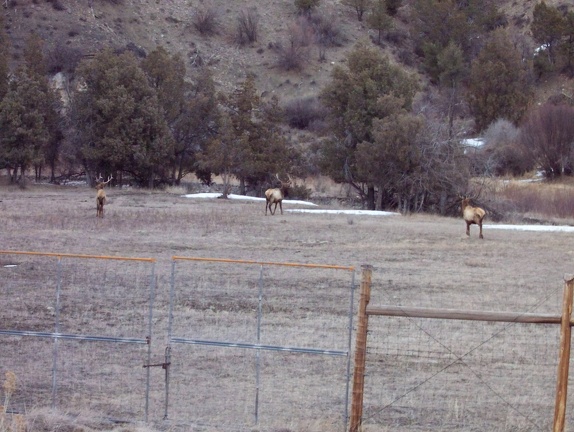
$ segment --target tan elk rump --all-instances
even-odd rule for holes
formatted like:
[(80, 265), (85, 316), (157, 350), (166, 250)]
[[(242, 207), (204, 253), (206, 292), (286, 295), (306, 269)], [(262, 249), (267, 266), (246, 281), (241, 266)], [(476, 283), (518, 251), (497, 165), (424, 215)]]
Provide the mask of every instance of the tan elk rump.
[[(270, 188), (265, 191), (266, 203), (265, 215), (267, 215), (268, 208), (272, 216), (274, 215), (278, 204), (280, 207), (281, 214), (283, 214), (282, 206), (282, 202), (288, 192), (288, 190), (291, 186), (291, 178), (286, 182), (282, 181), (276, 173), (277, 178), (281, 184), (281, 188)], [(272, 209), (271, 207), (274, 203), (274, 208)]]
[(479, 207), (475, 207), (470, 204), (470, 198), (462, 198), (462, 209), (463, 217), (466, 223), (466, 235), (470, 237), (470, 225), (474, 224), (478, 225), (480, 230), (479, 234), (479, 238), (483, 240), (483, 221), (486, 215), (485, 210)]
[(112, 180), (112, 176), (109, 176), (108, 180), (104, 182), (100, 174), (99, 179), (96, 179), (97, 184), (96, 185), (97, 192), (96, 199), (97, 213), (97, 217), (104, 218), (104, 206), (106, 202), (106, 193), (103, 187), (108, 184)]

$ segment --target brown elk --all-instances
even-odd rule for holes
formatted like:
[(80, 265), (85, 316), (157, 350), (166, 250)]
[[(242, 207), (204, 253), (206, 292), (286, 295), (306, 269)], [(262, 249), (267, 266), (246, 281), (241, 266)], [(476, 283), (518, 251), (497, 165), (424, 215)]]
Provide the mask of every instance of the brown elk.
[(462, 198), (462, 209), (463, 217), (466, 223), (466, 235), (470, 237), (470, 227), (473, 223), (479, 226), (480, 230), (479, 238), (483, 239), (482, 225), (486, 214), (485, 210), (479, 207), (475, 207), (470, 204), (470, 198)]
[[(273, 216), (276, 210), (278, 203), (280, 207), (281, 214), (283, 214), (282, 205), (282, 201), (288, 193), (288, 190), (291, 186), (291, 178), (286, 182), (282, 181), (276, 173), (277, 178), (281, 184), (281, 188), (270, 188), (265, 191), (266, 203), (265, 215), (267, 215), (267, 208)], [(270, 208), (274, 204), (273, 210)]]
[(112, 180), (112, 176), (110, 175), (107, 181), (104, 182), (102, 176), (101, 178), (101, 174), (97, 180), (96, 178), (96, 186), (97, 192), (96, 199), (97, 213), (97, 217), (104, 218), (104, 206), (106, 202), (106, 194), (104, 188), (105, 184), (106, 185)]

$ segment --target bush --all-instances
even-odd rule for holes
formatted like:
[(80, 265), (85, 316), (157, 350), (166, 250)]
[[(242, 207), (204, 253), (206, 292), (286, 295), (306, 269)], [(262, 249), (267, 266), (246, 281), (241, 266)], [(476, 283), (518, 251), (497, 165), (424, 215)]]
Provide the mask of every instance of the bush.
[(279, 66), (286, 70), (301, 70), (309, 58), (309, 47), (314, 39), (314, 32), (308, 21), (304, 18), (300, 18), (290, 25), (288, 31), (289, 31), (288, 42), (284, 45), (280, 43), (275, 44), (275, 48), (279, 56)]
[(76, 68), (82, 59), (83, 57), (83, 52), (78, 48), (74, 48), (58, 43), (51, 52), (49, 52), (46, 59), (48, 71), (52, 74), (60, 72), (64, 72), (69, 74), (73, 74)]
[(259, 17), (255, 9), (249, 9), (249, 10), (241, 12), (237, 19), (237, 42), (241, 45), (254, 42), (257, 40), (258, 31), (258, 27)]
[(321, 13), (318, 11), (313, 12), (315, 13), (310, 14), (308, 20), (314, 31), (316, 41), (320, 46), (329, 47), (339, 47), (343, 45), (345, 39), (341, 31), (341, 24), (338, 19), (336, 13), (332, 11), (325, 13)]
[(544, 171), (547, 178), (551, 178), (574, 174), (574, 124), (571, 120), (574, 116), (574, 107), (567, 105), (553, 105), (548, 103), (532, 110), (527, 116), (521, 127), (518, 140), (523, 150), (528, 154), (530, 159)]
[(287, 198), (288, 199), (310, 200), (312, 194), (312, 190), (308, 188), (303, 185), (293, 185), (289, 190)]
[(487, 156), (486, 161), (487, 165), (486, 170), (489, 174), (518, 176), (523, 175), (534, 168), (534, 162), (521, 148), (517, 143), (519, 131), (512, 123), (506, 120), (500, 119), (488, 127), (484, 135), (484, 151)]
[(192, 19), (192, 23), (195, 28), (200, 34), (204, 35), (208, 35), (215, 34), (218, 26), (218, 15), (215, 9), (210, 7), (205, 8), (196, 8), (193, 14)]
[(287, 123), (292, 127), (300, 129), (307, 129), (311, 125), (320, 121), (324, 121), (327, 116), (327, 110), (322, 105), (316, 97), (308, 97), (300, 99), (295, 99), (287, 103), (284, 108), (284, 111)]
[(300, 13), (304, 14), (308, 14), (319, 5), (320, 1), (321, 0), (295, 0), (295, 5)]
[(65, 7), (61, 0), (46, 0), (53, 5), (52, 6), (52, 7), (54, 10), (61, 11), (65, 10)]

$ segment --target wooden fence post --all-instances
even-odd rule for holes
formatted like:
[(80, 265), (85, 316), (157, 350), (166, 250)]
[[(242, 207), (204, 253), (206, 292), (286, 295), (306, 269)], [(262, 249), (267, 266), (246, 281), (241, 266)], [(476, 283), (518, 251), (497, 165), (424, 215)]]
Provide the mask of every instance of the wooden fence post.
[(558, 374), (553, 432), (564, 432), (566, 405), (571, 343), (571, 332), (572, 304), (574, 295), (574, 275), (565, 276), (565, 281), (563, 299), (563, 306), (561, 324), (560, 349)]
[(367, 306), (370, 300), (371, 286), (372, 266), (368, 265), (362, 265), (362, 274), (360, 300), (358, 314), (358, 321), (356, 338), (355, 359), (355, 363), (353, 379), (352, 400), (350, 424), (349, 432), (357, 432), (362, 420), (364, 382), (368, 324), (368, 317), (366, 312)]

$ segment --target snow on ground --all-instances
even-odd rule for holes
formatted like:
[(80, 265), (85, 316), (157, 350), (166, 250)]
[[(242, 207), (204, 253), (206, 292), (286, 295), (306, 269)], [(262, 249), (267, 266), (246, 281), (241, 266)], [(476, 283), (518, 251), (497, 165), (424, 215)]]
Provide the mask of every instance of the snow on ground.
[(499, 229), (529, 231), (552, 232), (574, 232), (574, 226), (554, 225), (515, 225), (500, 224), (496, 225), (483, 225), (483, 229)]
[[(187, 194), (183, 197), (190, 198), (218, 198), (223, 195), (220, 193), (198, 193), (194, 194)], [(265, 201), (265, 198), (256, 197), (240, 195), (230, 194), (228, 196), (229, 199), (249, 200), (260, 201)], [(311, 206), (316, 206), (318, 205), (307, 201), (293, 200), (285, 200), (284, 198), (283, 203), (294, 204), (306, 205)]]
[[(528, 231), (551, 232), (574, 232), (574, 226), (554, 225), (528, 225), (490, 224), (488, 225), (483, 225), (483, 229), (494, 229), (511, 230)], [(323, 214), (337, 214), (377, 216), (400, 216), (400, 213), (395, 212), (363, 210), (339, 209), (285, 209), (286, 212), (291, 212)], [(187, 198), (217, 198), (221, 196), (221, 193), (198, 193), (183, 195)], [(231, 194), (227, 198), (232, 199), (264, 201), (265, 198), (254, 197)], [(286, 204), (294, 204), (310, 206), (316, 206), (318, 205), (308, 201), (292, 200), (282, 200)]]

